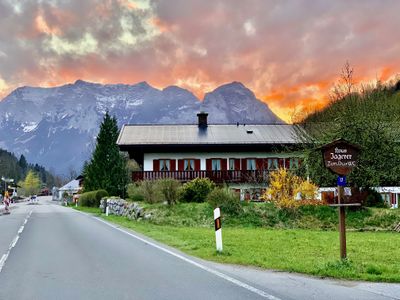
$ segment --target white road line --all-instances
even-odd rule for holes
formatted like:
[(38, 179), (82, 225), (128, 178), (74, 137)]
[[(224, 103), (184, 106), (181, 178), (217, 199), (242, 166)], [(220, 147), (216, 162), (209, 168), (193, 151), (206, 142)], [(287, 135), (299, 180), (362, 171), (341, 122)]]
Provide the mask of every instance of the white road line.
[(7, 259), (8, 255), (8, 253), (6, 254), (4, 254), (1, 259), (0, 262), (0, 272), (4, 264)]
[(25, 219), (23, 224), (19, 229), (17, 234), (14, 238), (10, 245), (6, 254), (4, 254), (0, 260), (0, 272), (1, 272), (9, 255), (12, 248), (14, 248), (17, 243), (19, 239), (19, 235), (23, 232), (24, 228), (24, 226), (27, 222), (33, 211), (34, 210), (31, 210)]
[[(208, 272), (213, 274), (230, 282), (238, 286), (246, 289), (252, 292), (270, 300), (282, 300), (274, 296), (254, 287), (243, 282), (218, 271), (201, 264), (179, 254), (173, 252), (156, 244), (144, 239), (118, 227), (103, 220), (95, 217), (93, 218), (109, 226), (130, 236), (158, 249), (171, 255), (193, 265)], [(87, 214), (84, 215), (88, 216)]]
[(19, 239), (19, 235), (17, 235), (14, 239), (12, 243), (10, 244), (10, 248), (9, 248), (11, 251), (11, 248), (14, 248), (16, 244)]

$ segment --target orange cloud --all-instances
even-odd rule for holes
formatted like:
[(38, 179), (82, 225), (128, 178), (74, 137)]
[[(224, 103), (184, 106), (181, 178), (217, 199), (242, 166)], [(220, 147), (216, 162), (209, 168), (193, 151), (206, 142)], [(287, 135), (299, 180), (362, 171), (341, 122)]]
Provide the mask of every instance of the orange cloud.
[[(5, 13), (8, 17), (2, 23), (0, 54), (0, 77), (4, 82), (0, 93), (4, 94), (21, 85), (44, 86), (60, 85), (80, 79), (94, 82), (131, 84), (145, 80), (159, 89), (174, 84), (189, 89), (201, 99), (206, 93), (227, 82), (240, 81), (254, 92), (257, 97), (269, 105), (283, 120), (290, 121), (290, 114), (300, 107), (319, 109), (328, 102), (331, 87), (339, 80), (341, 66), (348, 60), (355, 69), (355, 82), (368, 82), (380, 79), (384, 81), (392, 79), (400, 69), (399, 17), (400, 3), (394, 2), (384, 7), (378, 1), (368, 0), (356, 2), (342, 0), (334, 1), (316, 0), (311, 7), (306, 0), (291, 2), (211, 0), (195, 1), (178, 0), (138, 2), (128, 0), (104, 1), (100, 3), (94, 0), (76, 1), (61, 1), (51, 4), (35, 0), (21, 6), (21, 15), (13, 14), (11, 5)], [(56, 36), (66, 45), (75, 45), (67, 51), (56, 51), (49, 46), (49, 36)], [(88, 51), (79, 51), (85, 35), (90, 36), (95, 46)], [(131, 44), (121, 43), (121, 38), (124, 34), (129, 35)]]

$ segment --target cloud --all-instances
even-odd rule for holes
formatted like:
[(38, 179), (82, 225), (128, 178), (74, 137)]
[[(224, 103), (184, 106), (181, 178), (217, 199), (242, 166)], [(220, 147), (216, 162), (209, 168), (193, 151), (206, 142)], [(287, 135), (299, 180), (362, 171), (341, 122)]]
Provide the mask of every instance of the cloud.
[(117, 83), (132, 83), (145, 80), (158, 87), (176, 84), (190, 89), (200, 96), (221, 84), (236, 80), (242, 82), (251, 89), (283, 118), (288, 120), (290, 112), (296, 106), (322, 107), (326, 101), (330, 87), (338, 79), (341, 67), (348, 60), (355, 69), (356, 79), (366, 81), (378, 78), (387, 79), (400, 71), (400, 19), (397, 15), (400, 10), (400, 1), (386, 0), (384, 4), (378, 0), (307, 1), (221, 0), (207, 0), (199, 1), (177, 0), (160, 1), (152, 0), (63, 1), (59, 0), (46, 1), (34, 0), (19, 2), (0, 0), (0, 77), (3, 81), (3, 94), (20, 85), (56, 85), (82, 78), (91, 81)]

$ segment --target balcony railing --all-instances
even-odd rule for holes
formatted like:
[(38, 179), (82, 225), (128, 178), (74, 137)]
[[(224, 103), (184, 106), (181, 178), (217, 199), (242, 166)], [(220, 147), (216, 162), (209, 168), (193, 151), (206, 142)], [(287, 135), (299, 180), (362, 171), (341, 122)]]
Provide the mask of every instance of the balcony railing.
[(241, 170), (232, 171), (227, 171), (138, 171), (132, 172), (132, 179), (135, 183), (136, 181), (149, 180), (155, 180), (167, 178), (172, 178), (180, 181), (185, 182), (192, 180), (196, 178), (208, 178), (216, 183), (221, 183), (225, 182), (230, 183), (261, 182), (266, 182), (268, 179), (269, 171), (265, 170), (253, 170), (255, 171)]

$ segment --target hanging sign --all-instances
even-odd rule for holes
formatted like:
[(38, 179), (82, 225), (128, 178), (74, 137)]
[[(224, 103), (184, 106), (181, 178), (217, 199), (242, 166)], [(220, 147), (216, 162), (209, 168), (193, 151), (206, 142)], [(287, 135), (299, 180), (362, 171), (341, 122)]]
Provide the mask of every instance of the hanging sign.
[(344, 140), (340, 139), (324, 146), (322, 148), (325, 167), (329, 168), (333, 173), (344, 176), (349, 174), (353, 168), (357, 166), (357, 162), (360, 148), (358, 146), (351, 144)]

